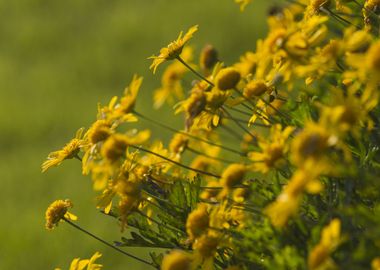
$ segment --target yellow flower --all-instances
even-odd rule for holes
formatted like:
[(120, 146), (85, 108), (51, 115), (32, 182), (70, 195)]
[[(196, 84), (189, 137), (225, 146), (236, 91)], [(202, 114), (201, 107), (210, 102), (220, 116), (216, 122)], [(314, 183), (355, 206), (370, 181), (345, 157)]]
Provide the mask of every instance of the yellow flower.
[(235, 186), (241, 184), (246, 173), (247, 169), (245, 165), (237, 163), (228, 166), (223, 172), (221, 176), (221, 182), (223, 186), (227, 189), (230, 189)]
[(333, 265), (333, 261), (329, 256), (337, 247), (341, 242), (340, 229), (341, 225), (339, 219), (333, 219), (330, 224), (323, 228), (321, 238), (319, 244), (315, 246), (309, 255), (308, 260), (308, 265), (310, 270), (319, 269), (326, 264)]
[(347, 70), (344, 75), (346, 77), (352, 81), (353, 80), (358, 79), (362, 82), (371, 84), (376, 85), (380, 80), (380, 41), (374, 41), (365, 53), (351, 53), (346, 55), (346, 63), (350, 66), (354, 68), (354, 70)]
[(180, 102), (176, 105), (176, 109), (175, 114), (179, 113), (180, 112), (185, 112), (186, 122), (186, 128), (189, 129), (192, 127), (194, 120), (204, 109), (206, 105), (206, 96), (203, 90), (204, 90), (204, 86), (202, 83), (198, 83), (193, 89), (190, 95), (187, 99)]
[(186, 223), (186, 231), (189, 236), (189, 239), (192, 240), (199, 236), (208, 228), (209, 224), (209, 215), (207, 211), (207, 205), (203, 204), (200, 204), (199, 206), (188, 215)]
[(326, 7), (330, 4), (330, 0), (311, 0), (307, 6), (305, 12), (305, 16), (308, 20), (311, 17), (320, 13), (321, 9)]
[(117, 133), (109, 136), (102, 146), (101, 151), (102, 156), (106, 158), (109, 162), (115, 162), (126, 154), (126, 150), (129, 145), (137, 145), (145, 142), (150, 136), (150, 130), (144, 130), (140, 132), (136, 132), (133, 130), (130, 134), (126, 135)]
[(240, 11), (244, 11), (245, 7), (253, 0), (235, 0), (236, 3), (240, 5)]
[(143, 78), (135, 74), (132, 79), (129, 85), (124, 89), (124, 94), (118, 103), (118, 97), (114, 96), (109, 102), (108, 106), (103, 106), (98, 105), (98, 109), (97, 120), (105, 120), (112, 124), (113, 128), (117, 127), (120, 123), (129, 122), (136, 122), (138, 119), (132, 113), (134, 109), (138, 93), (142, 84)]
[(135, 74), (132, 79), (132, 80), (129, 85), (125, 90), (124, 92), (124, 96), (120, 99), (120, 103), (116, 110), (119, 113), (124, 115), (132, 112), (134, 108), (136, 101), (137, 95), (140, 89), (143, 79), (143, 77), (139, 77), (139, 76)]
[(112, 162), (116, 161), (117, 160), (122, 157), (125, 153), (128, 145), (128, 140), (127, 136), (120, 134), (115, 134), (111, 136), (104, 142), (104, 143), (101, 149), (102, 156), (106, 158), (108, 160)]
[(49, 230), (53, 229), (56, 226), (58, 226), (58, 223), (64, 218), (72, 220), (76, 220), (77, 218), (76, 216), (68, 212), (68, 209), (73, 207), (73, 205), (71, 201), (67, 199), (65, 200), (57, 200), (50, 204), (46, 211), (45, 215), (46, 223), (45, 227)]
[(191, 255), (179, 250), (173, 250), (163, 258), (162, 262), (161, 267), (162, 270), (191, 270), (192, 268), (192, 259)]
[(240, 57), (240, 61), (234, 65), (237, 70), (239, 71), (243, 78), (250, 74), (254, 74), (254, 73), (256, 69), (258, 58), (256, 54), (252, 52), (247, 52), (242, 56)]
[[(71, 263), (69, 270), (84, 270), (86, 267), (86, 270), (99, 270), (103, 267), (102, 266), (101, 264), (96, 264), (95, 261), (103, 255), (97, 251), (90, 259), (85, 259), (81, 260), (80, 258), (75, 258)], [(55, 270), (61, 270), (60, 268), (56, 268)]]
[(290, 194), (284, 192), (279, 195), (275, 202), (271, 203), (270, 205), (265, 208), (265, 213), (270, 219), (273, 226), (278, 227), (282, 227), (286, 225), (290, 217), (295, 215), (297, 213), (299, 205), (301, 198), (300, 196), (294, 196)]
[(293, 140), (291, 149), (292, 159), (295, 165), (301, 166), (307, 162), (312, 161), (317, 163), (325, 160), (325, 154), (329, 147), (336, 145), (338, 138), (332, 135), (327, 131), (325, 127), (319, 124), (312, 122), (308, 122), (310, 123), (306, 123), (304, 129)]
[(306, 191), (311, 194), (315, 194), (321, 191), (323, 187), (321, 183), (318, 179), (319, 175), (325, 168), (321, 166), (315, 168), (313, 162), (307, 162), (304, 168), (300, 169), (295, 172), (287, 185), (283, 189), (281, 193), (273, 203), (266, 207), (264, 211), (269, 217), (274, 227), (281, 227), (285, 226), (290, 217), (294, 216), (297, 213), (302, 196), (305, 190)]
[(205, 233), (207, 234), (204, 234), (198, 238), (197, 238), (193, 244), (193, 250), (197, 251), (197, 252), (201, 257), (205, 259), (213, 257), (216, 251), (220, 241), (219, 237), (215, 235), (210, 233)]
[(376, 94), (365, 96), (366, 90), (360, 95), (358, 95), (361, 86), (353, 83), (344, 93), (342, 89), (334, 88), (330, 89), (332, 102), (331, 106), (325, 105), (321, 105), (320, 108), (321, 114), (320, 121), (322, 125), (330, 129), (335, 134), (341, 136), (348, 132), (349, 132), (358, 138), (360, 129), (364, 126), (370, 128), (373, 124), (371, 119), (368, 115), (371, 110), (377, 105)]
[(236, 68), (232, 67), (228, 67), (220, 70), (216, 75), (215, 80), (215, 84), (218, 89), (223, 90), (228, 90), (233, 88), (237, 85), (240, 80), (241, 76), (239, 72)]
[[(154, 108), (160, 108), (167, 101), (170, 105), (177, 99), (179, 100), (184, 98), (183, 88), (181, 82), (181, 80), (185, 74), (190, 70), (179, 62), (174, 62), (168, 66), (163, 73), (161, 80), (161, 87), (155, 90), (153, 99), (154, 101)], [(193, 51), (191, 47), (185, 47), (182, 53), (181, 57), (187, 64), (192, 60), (192, 51)]]
[(153, 73), (155, 73), (158, 66), (162, 63), (168, 60), (172, 60), (180, 56), (181, 53), (185, 44), (191, 39), (193, 34), (198, 30), (198, 25), (195, 25), (188, 30), (186, 34), (182, 37), (183, 33), (182, 30), (180, 33), (177, 39), (169, 44), (168, 46), (163, 48), (160, 50), (160, 54), (157, 56), (153, 55), (147, 59), (153, 59), (153, 63), (151, 64), (150, 69), (153, 69)]
[(243, 92), (244, 96), (248, 98), (256, 97), (260, 96), (266, 92), (267, 92), (269, 88), (263, 80), (252, 80), (244, 87)]
[(89, 141), (90, 143), (95, 144), (101, 141), (105, 140), (112, 134), (111, 125), (108, 121), (100, 119), (93, 123), (92, 125), (86, 133), (85, 136)]
[(77, 156), (81, 148), (85, 145), (85, 141), (82, 138), (82, 137), (84, 129), (83, 127), (76, 132), (76, 136), (60, 150), (53, 152), (52, 152), (48, 155), (47, 159), (42, 165), (42, 172), (44, 172), (50, 168), (50, 167), (57, 166), (64, 160), (73, 158)]
[(181, 133), (176, 133), (171, 140), (169, 145), (169, 149), (172, 153), (176, 155), (180, 155), (183, 151), (184, 152), (187, 146), (189, 141), (188, 136), (185, 135)]
[(212, 45), (208, 44), (202, 50), (200, 57), (200, 65), (201, 69), (205, 72), (206, 75), (209, 75), (210, 70), (211, 71), (218, 61), (218, 52)]
[(288, 150), (288, 146), (286, 143), (286, 141), (295, 128), (289, 126), (282, 130), (281, 124), (277, 124), (272, 127), (269, 139), (265, 140), (260, 137), (258, 137), (259, 142), (258, 142), (260, 149), (261, 147), (262, 152), (249, 152), (248, 157), (254, 162), (252, 165), (252, 169), (263, 173), (267, 173), (270, 169), (275, 168)]
[(200, 195), (200, 198), (204, 200), (215, 200), (222, 188), (220, 185), (221, 184), (217, 181), (209, 181), (207, 184), (207, 188), (204, 189)]
[(371, 269), (374, 270), (380, 270), (380, 257), (377, 257), (373, 259), (371, 263)]

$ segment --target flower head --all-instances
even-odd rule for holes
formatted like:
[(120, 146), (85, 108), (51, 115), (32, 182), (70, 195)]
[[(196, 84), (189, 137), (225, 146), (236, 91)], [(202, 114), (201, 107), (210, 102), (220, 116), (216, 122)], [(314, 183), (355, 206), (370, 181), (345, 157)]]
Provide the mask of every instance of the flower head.
[(236, 185), (241, 184), (245, 175), (247, 168), (242, 164), (236, 163), (228, 166), (223, 172), (221, 176), (221, 182), (224, 187), (228, 189), (229, 189)]
[(341, 236), (341, 225), (340, 220), (335, 218), (325, 227), (323, 228), (321, 238), (319, 244), (315, 246), (309, 255), (308, 259), (308, 263), (309, 269), (321, 269), (321, 266), (327, 264), (333, 264), (329, 256), (337, 247), (342, 241)]
[(85, 145), (85, 141), (82, 138), (82, 137), (84, 129), (83, 127), (76, 132), (76, 136), (60, 150), (53, 152), (52, 152), (48, 155), (47, 159), (42, 165), (42, 172), (44, 172), (51, 167), (56, 166), (58, 166), (62, 161), (66, 159), (70, 159), (76, 157), (81, 148)]
[(173, 250), (173, 251), (164, 257), (162, 261), (161, 269), (164, 270), (188, 270), (192, 269), (192, 259), (190, 255), (182, 251), (177, 250)]
[[(76, 258), (71, 262), (69, 270), (83, 270), (86, 266), (86, 270), (100, 270), (103, 266), (100, 264), (96, 264), (95, 261), (96, 260), (102, 256), (102, 254), (98, 252), (97, 252), (89, 259), (85, 259), (81, 260), (80, 258)], [(60, 268), (56, 268), (56, 270), (61, 270)]]
[(194, 240), (195, 238), (199, 236), (208, 228), (209, 224), (209, 215), (207, 211), (207, 206), (203, 204), (200, 204), (196, 209), (191, 212), (188, 216), (186, 224), (186, 230), (190, 238), (190, 240)]
[(157, 56), (153, 55), (147, 59), (153, 59), (153, 63), (151, 64), (150, 69), (153, 69), (154, 74), (156, 70), (159, 65), (164, 62), (168, 60), (172, 60), (180, 56), (181, 53), (185, 44), (192, 38), (193, 33), (195, 33), (198, 29), (198, 25), (195, 25), (188, 30), (186, 34), (182, 37), (183, 33), (182, 30), (180, 33), (177, 39), (169, 44), (168, 46), (163, 48), (160, 50), (160, 54)]
[(71, 201), (67, 199), (65, 200), (57, 200), (50, 204), (45, 214), (46, 223), (45, 227), (49, 230), (53, 229), (63, 218), (71, 219), (72, 220), (76, 220), (77, 218), (76, 216), (68, 212), (68, 209), (73, 207), (73, 205)]

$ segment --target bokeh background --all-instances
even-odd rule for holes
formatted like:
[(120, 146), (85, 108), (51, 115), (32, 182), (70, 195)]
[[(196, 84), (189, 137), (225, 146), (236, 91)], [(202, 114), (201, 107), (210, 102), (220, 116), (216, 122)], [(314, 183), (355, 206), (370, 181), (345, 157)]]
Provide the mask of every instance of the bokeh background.
[[(59, 266), (66, 270), (74, 257), (89, 258), (96, 250), (104, 254), (101, 261), (107, 269), (146, 269), (145, 266), (117, 253), (67, 225), (61, 224), (56, 230), (49, 232), (44, 229), (44, 211), (53, 200), (60, 198), (69, 198), (76, 204), (72, 212), (79, 216), (78, 224), (109, 241), (120, 239), (121, 233), (115, 220), (102, 216), (94, 206), (95, 194), (92, 190), (90, 178), (82, 176), (79, 162), (72, 159), (42, 175), (40, 167), (49, 152), (60, 148), (71, 139), (79, 127), (87, 127), (95, 120), (98, 101), (105, 105), (113, 95), (121, 95), (124, 88), (135, 73), (145, 76), (136, 109), (154, 117), (160, 115), (161, 120), (179, 128), (181, 119), (173, 120), (170, 109), (161, 109), (158, 113), (152, 109), (152, 92), (160, 85), (160, 74), (164, 67), (160, 66), (158, 74), (154, 75), (149, 70), (150, 61), (145, 59), (176, 38), (180, 30), (186, 30), (194, 24), (199, 24), (199, 29), (191, 43), (198, 52), (207, 42), (219, 49), (220, 58), (229, 64), (237, 60), (245, 51), (254, 49), (257, 38), (265, 36), (265, 17), (268, 1), (258, 0), (248, 6), (244, 13), (240, 13), (239, 8), (232, 0), (194, 0), (190, 1), (158, 0), (118, 0), (114, 1), (96, 0), (23, 0), (11, 1), (1, 0), (0, 5), (0, 179), (1, 186), (0, 203), (1, 210), (0, 223), (0, 269), (52, 269)], [(164, 138), (169, 135), (148, 123), (140, 123), (152, 130), (155, 138)], [(143, 256), (148, 251), (128, 248), (129, 252)]]

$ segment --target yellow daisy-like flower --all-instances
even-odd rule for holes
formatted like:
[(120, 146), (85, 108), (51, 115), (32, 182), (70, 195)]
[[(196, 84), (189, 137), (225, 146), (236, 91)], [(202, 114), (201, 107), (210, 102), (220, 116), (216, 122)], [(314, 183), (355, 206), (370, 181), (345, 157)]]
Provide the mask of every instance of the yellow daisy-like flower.
[(260, 152), (249, 152), (248, 157), (254, 162), (252, 165), (252, 169), (259, 172), (266, 173), (277, 166), (286, 154), (288, 150), (288, 146), (286, 143), (286, 141), (291, 134), (295, 128), (290, 126), (283, 129), (280, 124), (277, 124), (272, 127), (269, 139), (265, 139), (261, 137), (259, 137), (258, 145), (262, 151)]
[(173, 250), (163, 258), (161, 268), (163, 270), (189, 270), (193, 268), (192, 263), (193, 259), (191, 255), (179, 250)]
[(45, 215), (46, 223), (45, 227), (49, 230), (53, 229), (63, 218), (66, 218), (72, 220), (77, 220), (77, 217), (69, 212), (68, 213), (68, 209), (73, 207), (73, 205), (71, 201), (67, 199), (65, 200), (57, 200), (50, 204), (46, 211)]
[(312, 270), (315, 269), (328, 269), (327, 265), (328, 266), (334, 265), (334, 263), (330, 257), (330, 255), (337, 247), (342, 241), (341, 234), (341, 225), (340, 220), (335, 218), (327, 226), (323, 228), (321, 238), (319, 244), (314, 247), (310, 253), (308, 257), (308, 268)]
[(84, 128), (80, 128), (76, 133), (76, 136), (60, 150), (53, 152), (52, 152), (48, 155), (47, 159), (42, 165), (42, 172), (44, 172), (51, 167), (56, 166), (58, 166), (62, 161), (66, 159), (70, 159), (76, 157), (80, 150), (85, 144), (85, 140), (82, 139), (83, 135)]
[(182, 37), (183, 33), (182, 30), (180, 33), (177, 39), (169, 44), (168, 46), (163, 48), (160, 50), (160, 54), (157, 56), (153, 55), (147, 59), (153, 59), (153, 63), (151, 64), (150, 69), (153, 69), (153, 73), (155, 73), (158, 66), (165, 61), (174, 59), (180, 56), (181, 53), (185, 44), (191, 39), (193, 34), (198, 30), (198, 25), (195, 25), (188, 30), (186, 34)]
[[(86, 268), (86, 270), (100, 270), (103, 266), (100, 264), (95, 263), (96, 260), (102, 256), (102, 254), (98, 252), (97, 252), (89, 259), (85, 259), (81, 260), (80, 258), (75, 258), (71, 263), (69, 270), (82, 270)], [(57, 268), (54, 270), (61, 270), (61, 268)]]

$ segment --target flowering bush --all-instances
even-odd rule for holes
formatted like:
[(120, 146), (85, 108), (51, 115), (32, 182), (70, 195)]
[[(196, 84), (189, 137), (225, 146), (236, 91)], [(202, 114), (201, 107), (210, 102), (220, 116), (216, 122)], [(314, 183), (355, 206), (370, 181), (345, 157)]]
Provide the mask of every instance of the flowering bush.
[[(154, 91), (154, 107), (159, 108), (165, 104), (174, 104), (175, 114), (184, 115), (183, 129), (178, 130), (160, 119), (151, 119), (140, 112), (135, 105), (139, 90), (142, 86), (142, 77), (135, 75), (121, 98), (113, 97), (107, 106), (98, 106), (97, 120), (87, 129), (81, 128), (72, 140), (60, 150), (51, 153), (41, 167), (45, 171), (67, 159), (78, 159), (82, 164), (82, 173), (91, 177), (94, 190), (98, 193), (96, 207), (105, 215), (116, 218), (126, 236), (112, 244), (78, 226), (75, 216), (67, 211), (74, 205), (70, 200), (56, 200), (46, 211), (47, 229), (53, 229), (62, 220), (119, 252), (153, 268), (168, 270), (194, 269), (350, 269), (380, 269), (380, 141), (379, 124), (380, 42), (377, 37), (380, 31), (379, 0), (355, 1), (298, 0), (284, 3), (271, 9), (268, 15), (269, 32), (266, 38), (257, 42), (255, 51), (245, 52), (237, 62), (229, 66), (224, 64), (213, 46), (207, 44), (200, 54), (199, 61), (194, 61), (193, 50), (188, 44), (198, 30), (197, 24), (161, 50), (158, 56), (153, 55), (151, 69), (164, 68), (161, 87)], [(158, 126), (174, 133), (167, 146), (148, 130), (136, 130), (133, 126), (136, 121)], [(96, 253), (90, 260), (73, 259), (70, 269), (101, 269), (101, 265), (93, 262), (102, 255)], [(138, 247), (161, 250), (151, 253), (149, 261), (130, 254), (123, 247)], [(243, 10), (250, 1), (235, 0)], [(194, 80), (190, 86), (186, 77)]]

